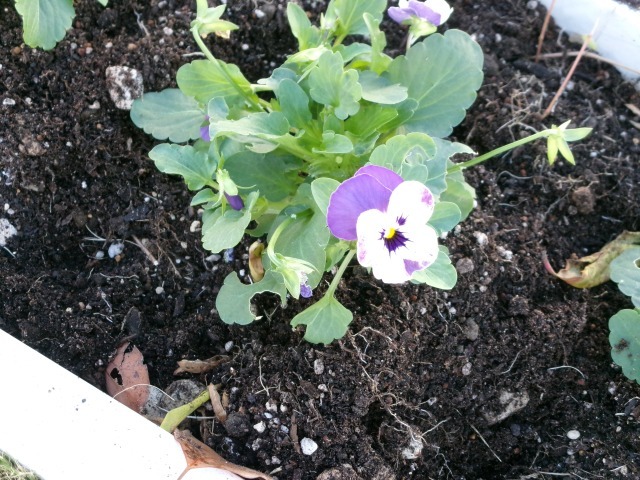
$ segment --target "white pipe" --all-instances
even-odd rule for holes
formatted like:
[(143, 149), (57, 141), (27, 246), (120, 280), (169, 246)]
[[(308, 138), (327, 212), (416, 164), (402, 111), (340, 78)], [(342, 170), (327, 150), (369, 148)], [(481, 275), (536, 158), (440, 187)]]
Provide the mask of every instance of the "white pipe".
[[(640, 11), (613, 0), (556, 0), (552, 15), (559, 26), (567, 32), (583, 36), (591, 33), (595, 29), (593, 39), (596, 49), (603, 57), (640, 72)], [(640, 75), (627, 69), (617, 67), (623, 77), (631, 81), (640, 79)], [(541, 0), (542, 4), (549, 8), (553, 0)]]
[[(177, 480), (186, 467), (186, 461), (179, 445), (170, 434), (9, 335), (0, 329), (0, 377), (2, 384), (0, 392), (0, 449), (46, 480), (99, 480), (130, 479)], [(192, 469), (183, 479), (190, 480), (205, 477), (210, 480), (243, 480), (221, 469)]]

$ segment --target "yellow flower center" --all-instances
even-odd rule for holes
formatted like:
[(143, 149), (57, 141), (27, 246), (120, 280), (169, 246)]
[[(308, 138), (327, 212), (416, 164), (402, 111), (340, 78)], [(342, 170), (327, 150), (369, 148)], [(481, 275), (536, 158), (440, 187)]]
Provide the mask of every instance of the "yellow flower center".
[(395, 228), (392, 228), (388, 229), (384, 236), (384, 239), (391, 240), (389, 239), (393, 239), (396, 234), (396, 230)]

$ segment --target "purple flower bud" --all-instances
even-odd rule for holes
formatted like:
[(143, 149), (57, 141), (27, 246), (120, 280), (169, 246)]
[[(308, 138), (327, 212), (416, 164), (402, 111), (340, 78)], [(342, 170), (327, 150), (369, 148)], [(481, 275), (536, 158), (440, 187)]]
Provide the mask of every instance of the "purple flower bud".
[(226, 199), (230, 206), (235, 210), (241, 210), (244, 208), (244, 204), (242, 198), (238, 195), (229, 195), (226, 193), (224, 193)]
[(209, 132), (209, 125), (204, 126), (200, 127), (200, 135), (201, 139), (207, 142), (210, 142), (211, 140)]
[(448, 4), (445, 0), (427, 0), (423, 1), (411, 0), (401, 0), (398, 7), (390, 7), (388, 10), (389, 17), (396, 22), (401, 24), (413, 18), (426, 21), (435, 26), (439, 26), (445, 22), (449, 17), (453, 9)]
[(300, 296), (304, 298), (310, 298), (313, 294), (312, 288), (308, 285), (307, 275), (301, 272), (300, 276), (301, 280), (300, 287)]

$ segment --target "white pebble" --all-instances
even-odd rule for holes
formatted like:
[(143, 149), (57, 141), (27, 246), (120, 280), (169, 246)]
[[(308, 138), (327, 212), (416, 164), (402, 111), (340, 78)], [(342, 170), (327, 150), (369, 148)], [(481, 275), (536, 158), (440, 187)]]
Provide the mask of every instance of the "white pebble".
[(164, 289), (162, 286), (157, 286), (155, 290), (156, 294), (160, 295), (164, 293), (165, 290)]
[(316, 375), (321, 375), (324, 371), (325, 367), (322, 359), (315, 359), (313, 365), (314, 371)]
[(266, 425), (264, 421), (260, 421), (260, 422), (252, 426), (258, 433), (263, 433), (266, 429)]
[(567, 437), (572, 440), (576, 440), (576, 439), (580, 438), (581, 435), (579, 431), (575, 430), (571, 430), (567, 432)]
[(477, 231), (473, 233), (473, 235), (476, 239), (476, 241), (479, 246), (483, 246), (487, 244), (488, 242), (488, 238), (486, 234), (485, 233)]
[(260, 19), (266, 16), (265, 12), (259, 9), (255, 9), (254, 12), (255, 16), (259, 19)]
[(168, 36), (174, 35), (173, 34), (173, 29), (172, 29), (168, 27), (164, 27), (163, 29), (163, 33)]
[(124, 244), (119, 242), (115, 242), (117, 243), (112, 243), (109, 247), (108, 252), (109, 258), (113, 258), (122, 253), (124, 249)]
[(103, 259), (105, 255), (103, 251), (101, 250), (100, 250), (95, 253), (95, 259), (99, 260)]
[(3, 105), (8, 106), (13, 106), (17, 103), (16, 102), (14, 99), (10, 98), (5, 98), (3, 101)]
[(275, 401), (269, 400), (265, 405), (266, 410), (274, 412), (277, 412), (278, 410), (277, 404)]
[(471, 372), (472, 368), (472, 363), (468, 362), (462, 368), (462, 373), (464, 376), (468, 376)]
[(306, 437), (301, 440), (300, 444), (302, 451), (303, 455), (312, 455), (318, 448), (318, 446), (316, 442), (315, 442), (311, 439), (307, 437)]
[(117, 108), (124, 110), (131, 110), (134, 100), (142, 96), (143, 92), (143, 79), (141, 73), (135, 69), (124, 66), (111, 66), (106, 69), (106, 78), (107, 88), (111, 98)]
[(226, 342), (224, 347), (227, 352), (231, 351), (234, 345), (234, 343), (233, 341), (230, 341)]
[(200, 230), (201, 221), (196, 220), (191, 223), (190, 228), (189, 227), (190, 232), (195, 233), (195, 232)]

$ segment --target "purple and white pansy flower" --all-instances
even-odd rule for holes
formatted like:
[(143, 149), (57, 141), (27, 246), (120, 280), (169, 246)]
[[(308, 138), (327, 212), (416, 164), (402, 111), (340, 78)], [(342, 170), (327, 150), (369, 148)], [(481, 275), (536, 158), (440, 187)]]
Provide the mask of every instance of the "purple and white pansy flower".
[(429, 189), (419, 181), (405, 181), (395, 172), (381, 166), (369, 165), (359, 169), (353, 177), (343, 182), (330, 197), (327, 213), (327, 223), (332, 234), (338, 238), (349, 241), (357, 241), (357, 259), (362, 266), (371, 267), (375, 277), (386, 283), (402, 283), (410, 280), (414, 272), (424, 269), (433, 263), (438, 255), (437, 233), (427, 223), (434, 210), (435, 200)]
[(410, 24), (416, 21), (426, 21), (436, 27), (441, 25), (447, 21), (453, 10), (445, 0), (427, 0), (423, 1), (411, 0), (399, 0), (399, 7), (390, 7), (387, 12), (393, 21), (402, 24)]

